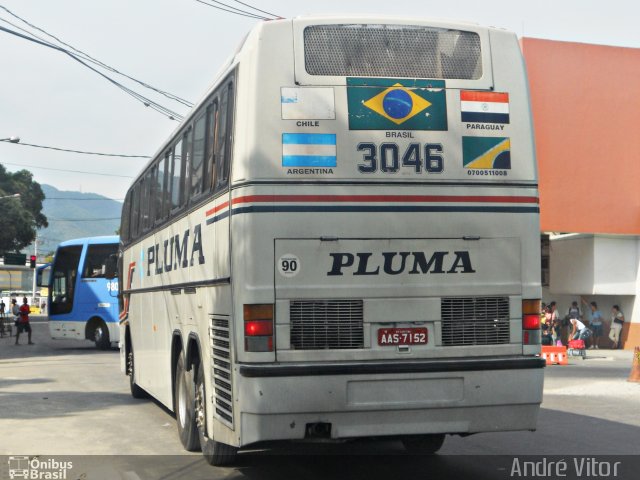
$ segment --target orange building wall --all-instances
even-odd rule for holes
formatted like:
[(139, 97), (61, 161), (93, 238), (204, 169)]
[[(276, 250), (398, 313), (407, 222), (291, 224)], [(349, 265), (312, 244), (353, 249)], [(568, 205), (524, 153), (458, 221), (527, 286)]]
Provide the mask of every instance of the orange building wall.
[(640, 49), (604, 46), (524, 38), (521, 42), (528, 71), (539, 169), (539, 183), (541, 210), (541, 227), (543, 231), (593, 233), (640, 234)]

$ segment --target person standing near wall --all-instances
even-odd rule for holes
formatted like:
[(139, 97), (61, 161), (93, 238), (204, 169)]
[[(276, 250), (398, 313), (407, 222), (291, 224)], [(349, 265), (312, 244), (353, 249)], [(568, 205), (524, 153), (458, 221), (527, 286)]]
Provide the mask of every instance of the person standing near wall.
[(603, 318), (602, 313), (598, 310), (597, 303), (594, 301), (587, 303), (586, 300), (582, 299), (582, 303), (589, 306), (591, 310), (591, 314), (590, 327), (593, 333), (593, 339), (590, 348), (599, 349), (599, 340), (603, 334)]
[(611, 322), (611, 326), (609, 334), (609, 337), (612, 342), (612, 348), (615, 349), (619, 348), (620, 344), (620, 339), (625, 319), (623, 313), (620, 309), (618, 305), (613, 305), (612, 309)]

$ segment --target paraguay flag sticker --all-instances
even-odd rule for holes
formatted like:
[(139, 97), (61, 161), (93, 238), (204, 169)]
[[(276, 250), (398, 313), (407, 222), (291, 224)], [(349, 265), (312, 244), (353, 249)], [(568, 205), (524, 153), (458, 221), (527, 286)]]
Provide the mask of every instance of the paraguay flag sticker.
[(510, 138), (506, 137), (474, 137), (462, 136), (463, 156), (463, 166), (467, 169), (511, 169), (510, 145)]
[(466, 122), (509, 124), (509, 93), (469, 91), (460, 91), (461, 111), (461, 121)]
[(336, 134), (306, 133), (282, 133), (282, 140), (283, 151), (282, 156), (282, 167), (337, 167), (337, 159)]

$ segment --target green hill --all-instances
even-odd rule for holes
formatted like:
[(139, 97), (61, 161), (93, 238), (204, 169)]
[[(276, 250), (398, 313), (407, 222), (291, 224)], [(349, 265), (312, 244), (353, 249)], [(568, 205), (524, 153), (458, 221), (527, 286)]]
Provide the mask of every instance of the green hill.
[[(46, 253), (54, 251), (60, 242), (71, 239), (91, 236), (112, 235), (119, 229), (122, 203), (94, 193), (85, 193), (74, 191), (61, 191), (50, 185), (41, 184), (45, 197), (43, 204), (43, 212), (48, 219), (49, 227), (38, 231), (38, 247), (39, 253)], [(32, 251), (29, 247), (28, 251)]]

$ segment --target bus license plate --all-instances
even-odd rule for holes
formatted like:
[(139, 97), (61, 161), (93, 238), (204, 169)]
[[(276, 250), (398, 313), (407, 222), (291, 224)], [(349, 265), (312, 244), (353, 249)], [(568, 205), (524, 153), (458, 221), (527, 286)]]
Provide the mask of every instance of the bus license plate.
[(383, 346), (410, 345), (420, 345), (427, 344), (428, 340), (428, 330), (425, 328), (382, 328), (378, 330), (378, 345)]

